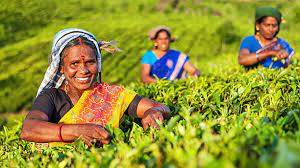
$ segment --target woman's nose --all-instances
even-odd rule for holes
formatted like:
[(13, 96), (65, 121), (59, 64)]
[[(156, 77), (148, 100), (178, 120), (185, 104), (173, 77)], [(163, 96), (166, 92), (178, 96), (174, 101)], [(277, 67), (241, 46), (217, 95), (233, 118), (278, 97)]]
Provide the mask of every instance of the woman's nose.
[(271, 32), (275, 32), (276, 31), (276, 27), (272, 25), (269, 26), (269, 31)]
[(79, 69), (81, 73), (85, 74), (88, 73), (89, 73), (89, 71), (88, 67), (83, 64), (84, 65), (81, 65)]

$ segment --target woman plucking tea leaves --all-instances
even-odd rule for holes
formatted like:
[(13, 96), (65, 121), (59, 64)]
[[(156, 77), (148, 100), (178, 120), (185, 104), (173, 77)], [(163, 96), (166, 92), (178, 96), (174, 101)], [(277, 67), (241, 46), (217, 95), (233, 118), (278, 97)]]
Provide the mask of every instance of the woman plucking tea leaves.
[(294, 51), (287, 42), (282, 39), (277, 37), (280, 29), (280, 25), (283, 21), (281, 13), (277, 9), (270, 7), (260, 7), (256, 9), (255, 18), (255, 35), (249, 36), (243, 39), (240, 46), (239, 56), (238, 58), (239, 64), (249, 68), (254, 67), (261, 65), (267, 68), (280, 68), (288, 66), (293, 55)]
[(110, 85), (101, 81), (101, 50), (103, 42), (98, 43), (94, 35), (84, 30), (71, 28), (72, 29), (65, 29), (57, 33), (54, 39), (50, 63), (38, 92), (37, 96), (31, 110), (24, 121), (21, 136), (22, 139), (35, 142), (48, 143), (52, 146), (64, 144), (64, 142), (72, 142), (80, 138), (89, 146), (97, 142), (102, 144), (106, 144), (110, 142), (110, 136), (105, 127), (107, 125), (114, 127), (118, 127), (123, 115), (127, 114), (133, 117), (140, 118), (144, 128), (153, 127), (158, 127), (157, 120), (163, 122), (164, 118), (168, 116), (169, 108), (152, 100), (138, 96), (135, 92), (118, 85)]

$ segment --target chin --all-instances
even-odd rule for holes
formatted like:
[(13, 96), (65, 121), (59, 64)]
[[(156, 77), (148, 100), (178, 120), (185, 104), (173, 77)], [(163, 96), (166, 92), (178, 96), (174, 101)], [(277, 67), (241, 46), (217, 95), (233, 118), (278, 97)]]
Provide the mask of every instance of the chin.
[(91, 88), (92, 86), (92, 84), (87, 84), (89, 85), (82, 85), (78, 87), (80, 90), (86, 90)]
[(276, 37), (274, 36), (276, 35), (268, 35), (264, 37), (266, 38), (265, 39), (271, 40)]
[(84, 84), (76, 83), (75, 86), (76, 89), (79, 90), (84, 91), (89, 89), (93, 86), (92, 85), (91, 83)]

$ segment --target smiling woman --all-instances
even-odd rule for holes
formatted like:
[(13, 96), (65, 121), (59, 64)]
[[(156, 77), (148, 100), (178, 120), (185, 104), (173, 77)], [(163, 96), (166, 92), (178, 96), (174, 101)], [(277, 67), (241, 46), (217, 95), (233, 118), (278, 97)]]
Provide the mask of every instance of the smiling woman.
[(151, 83), (156, 82), (155, 77), (162, 79), (172, 80), (185, 78), (187, 73), (191, 76), (196, 76), (197, 78), (200, 74), (200, 71), (189, 61), (189, 57), (185, 54), (181, 52), (174, 50), (170, 50), (170, 43), (175, 41), (175, 39), (171, 37), (171, 32), (169, 28), (165, 26), (158, 26), (150, 31), (149, 36), (150, 40), (153, 40), (154, 46), (152, 50), (145, 53), (141, 60), (142, 66), (141, 78), (144, 83)]
[(104, 128), (107, 124), (113, 127), (118, 127), (123, 114), (126, 114), (141, 119), (144, 129), (150, 126), (157, 128), (157, 121), (163, 122), (164, 118), (168, 117), (170, 111), (168, 107), (149, 99), (138, 96), (135, 92), (118, 85), (111, 85), (101, 82), (101, 57), (100, 48), (102, 43), (97, 42), (95, 36), (88, 32), (80, 29), (75, 29), (65, 29), (57, 33), (54, 39), (50, 63), (42, 83), (38, 91), (37, 96), (31, 110), (27, 115), (24, 121), (21, 133), (21, 138), (25, 140), (36, 142), (48, 143), (52, 146), (60, 145), (68, 142), (68, 143), (80, 138), (90, 147), (93, 143), (107, 144), (111, 140), (108, 131)]

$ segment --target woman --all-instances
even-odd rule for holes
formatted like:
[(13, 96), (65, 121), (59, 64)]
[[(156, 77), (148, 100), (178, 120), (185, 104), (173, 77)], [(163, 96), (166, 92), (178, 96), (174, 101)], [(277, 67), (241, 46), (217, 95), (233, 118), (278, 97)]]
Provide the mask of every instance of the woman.
[(108, 132), (104, 127), (110, 125), (117, 128), (124, 112), (131, 116), (140, 118), (145, 129), (149, 126), (157, 128), (157, 120), (163, 123), (163, 119), (168, 116), (169, 108), (161, 104), (139, 96), (134, 92), (117, 85), (110, 85), (106, 83), (102, 83), (100, 78), (101, 66), (101, 57), (100, 50), (103, 45), (99, 46), (94, 35), (84, 30), (71, 28), (72, 29), (65, 29), (57, 33), (54, 39), (50, 63), (31, 110), (26, 117), (24, 121), (21, 133), (21, 139), (35, 142), (48, 143), (53, 146), (58, 145), (51, 142), (72, 142), (80, 138), (89, 146), (96, 142), (103, 144), (107, 144), (110, 140), (110, 136)]
[(178, 51), (169, 49), (171, 41), (172, 43), (175, 39), (171, 37), (171, 32), (169, 28), (164, 26), (158, 26), (150, 31), (149, 36), (150, 40), (154, 41), (154, 48), (143, 55), (141, 62), (142, 64), (142, 71), (141, 75), (143, 83), (152, 83), (156, 82), (155, 77), (162, 79), (172, 80), (176, 79), (185, 78), (187, 72), (192, 76), (199, 76), (200, 72), (189, 60), (188, 56)]
[(256, 9), (255, 20), (255, 35), (244, 38), (240, 46), (240, 50), (238, 59), (239, 63), (244, 66), (249, 68), (258, 66), (260, 63), (263, 67), (272, 68), (279, 68), (288, 66), (291, 58), (294, 53), (294, 51), (287, 42), (282, 39), (277, 37), (280, 29), (280, 25), (282, 21), (282, 17), (281, 13), (277, 9), (270, 7), (261, 7)]

